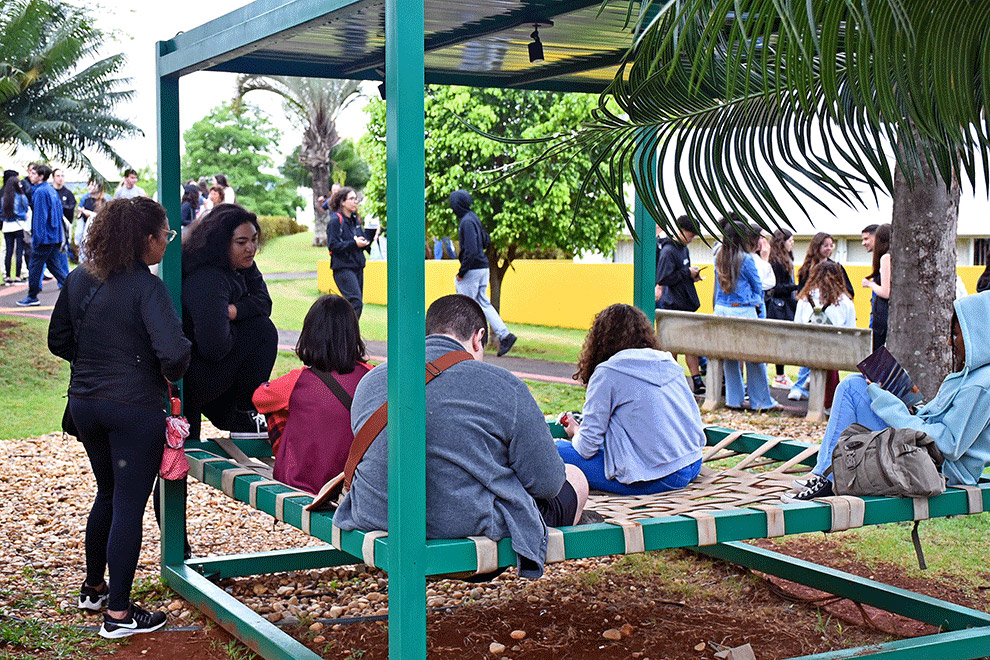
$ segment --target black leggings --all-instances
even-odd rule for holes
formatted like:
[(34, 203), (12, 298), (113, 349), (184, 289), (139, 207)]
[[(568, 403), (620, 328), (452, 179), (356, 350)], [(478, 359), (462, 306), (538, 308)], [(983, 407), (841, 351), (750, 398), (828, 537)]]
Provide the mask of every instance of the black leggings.
[(233, 323), (236, 332), (233, 347), (219, 362), (205, 361), (194, 349), (191, 363), (183, 379), (184, 410), (190, 423), (190, 439), (199, 439), (202, 413), (211, 421), (218, 428), (228, 430), (233, 415), (254, 410), (251, 397), (258, 386), (269, 380), (277, 356), (278, 332), (269, 317), (258, 316)]
[(142, 542), (142, 521), (145, 508), (161, 463), (165, 439), (165, 411), (110, 401), (70, 397), (70, 410), (91, 464), (97, 482), (97, 494), (87, 522), (85, 537), (87, 572), (86, 583), (95, 587), (103, 582), (105, 571), (109, 569), (109, 610), (128, 610), (131, 590)]
[(360, 319), (363, 308), (363, 268), (343, 268), (333, 271), (334, 281), (341, 295), (349, 301), (354, 309), (357, 318)]
[(12, 258), (16, 255), (15, 269), (16, 277), (20, 278), (22, 271), (22, 262), (24, 261), (25, 249), (25, 243), (22, 229), (14, 232), (4, 233), (5, 243), (5, 275), (9, 278), (12, 274)]

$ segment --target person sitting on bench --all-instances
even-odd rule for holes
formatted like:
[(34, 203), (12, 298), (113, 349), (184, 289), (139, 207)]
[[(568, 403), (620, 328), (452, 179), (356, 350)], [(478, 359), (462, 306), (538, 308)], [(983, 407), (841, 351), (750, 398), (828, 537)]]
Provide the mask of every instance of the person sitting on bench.
[[(547, 526), (566, 526), (578, 523), (588, 494), (588, 483), (579, 469), (565, 465), (558, 454), (544, 416), (525, 384), (507, 370), (483, 362), (487, 322), (481, 306), (468, 296), (453, 294), (433, 301), (426, 314), (426, 360), (433, 362), (452, 352), (465, 352), (472, 358), (452, 365), (426, 386), (426, 534), (428, 539), (484, 536), (494, 540), (511, 537), (521, 577), (542, 576), (548, 543)], [(387, 427), (373, 441), (357, 465), (350, 488), (337, 509), (332, 522), (342, 530), (388, 530)], [(355, 435), (387, 398), (388, 363), (382, 363), (361, 380), (355, 392), (351, 412)]]
[(558, 450), (565, 463), (580, 467), (593, 489), (624, 495), (652, 494), (679, 489), (688, 485), (700, 472), (705, 437), (699, 410), (685, 379), (683, 369), (668, 352), (662, 352), (652, 324), (641, 310), (626, 304), (614, 304), (597, 315), (585, 341), (574, 377), (587, 387), (581, 423), (568, 413), (562, 421), (572, 441), (557, 440)]
[(833, 408), (819, 452), (817, 463), (803, 489), (792, 499), (808, 500), (833, 494), (832, 481), (823, 475), (831, 465), (833, 452), (843, 431), (855, 422), (873, 431), (889, 428), (907, 428), (923, 431), (933, 438), (945, 459), (942, 469), (949, 485), (974, 485), (990, 462), (990, 346), (983, 337), (983, 325), (990, 316), (990, 291), (963, 297), (955, 301), (950, 335), (953, 358), (953, 371), (943, 381), (934, 399), (912, 412), (900, 399), (858, 374), (845, 377), (836, 390)]

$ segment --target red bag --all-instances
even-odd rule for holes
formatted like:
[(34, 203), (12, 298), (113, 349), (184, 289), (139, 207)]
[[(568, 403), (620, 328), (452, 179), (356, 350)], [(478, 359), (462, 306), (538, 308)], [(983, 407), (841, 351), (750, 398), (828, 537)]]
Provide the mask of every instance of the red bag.
[(176, 397), (170, 395), (171, 406), (171, 415), (166, 418), (166, 442), (159, 473), (160, 477), (167, 480), (179, 480), (185, 478), (189, 471), (190, 467), (184, 451), (184, 440), (189, 434), (189, 422), (181, 414), (181, 401)]

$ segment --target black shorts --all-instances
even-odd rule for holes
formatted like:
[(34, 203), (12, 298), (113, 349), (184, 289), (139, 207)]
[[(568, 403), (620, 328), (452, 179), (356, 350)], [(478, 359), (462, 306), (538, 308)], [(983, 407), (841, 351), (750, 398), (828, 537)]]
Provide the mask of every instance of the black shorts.
[(555, 497), (548, 499), (536, 499), (536, 505), (545, 523), (550, 527), (573, 526), (577, 510), (577, 495), (571, 484), (566, 480), (560, 491)]

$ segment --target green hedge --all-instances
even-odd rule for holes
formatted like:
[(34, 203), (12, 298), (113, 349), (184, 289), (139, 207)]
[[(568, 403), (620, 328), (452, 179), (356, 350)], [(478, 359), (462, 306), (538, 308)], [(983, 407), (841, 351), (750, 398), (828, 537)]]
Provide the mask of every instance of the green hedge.
[(307, 231), (307, 227), (286, 216), (259, 216), (258, 220), (261, 232), (260, 240), (262, 244), (273, 238), (290, 235)]

